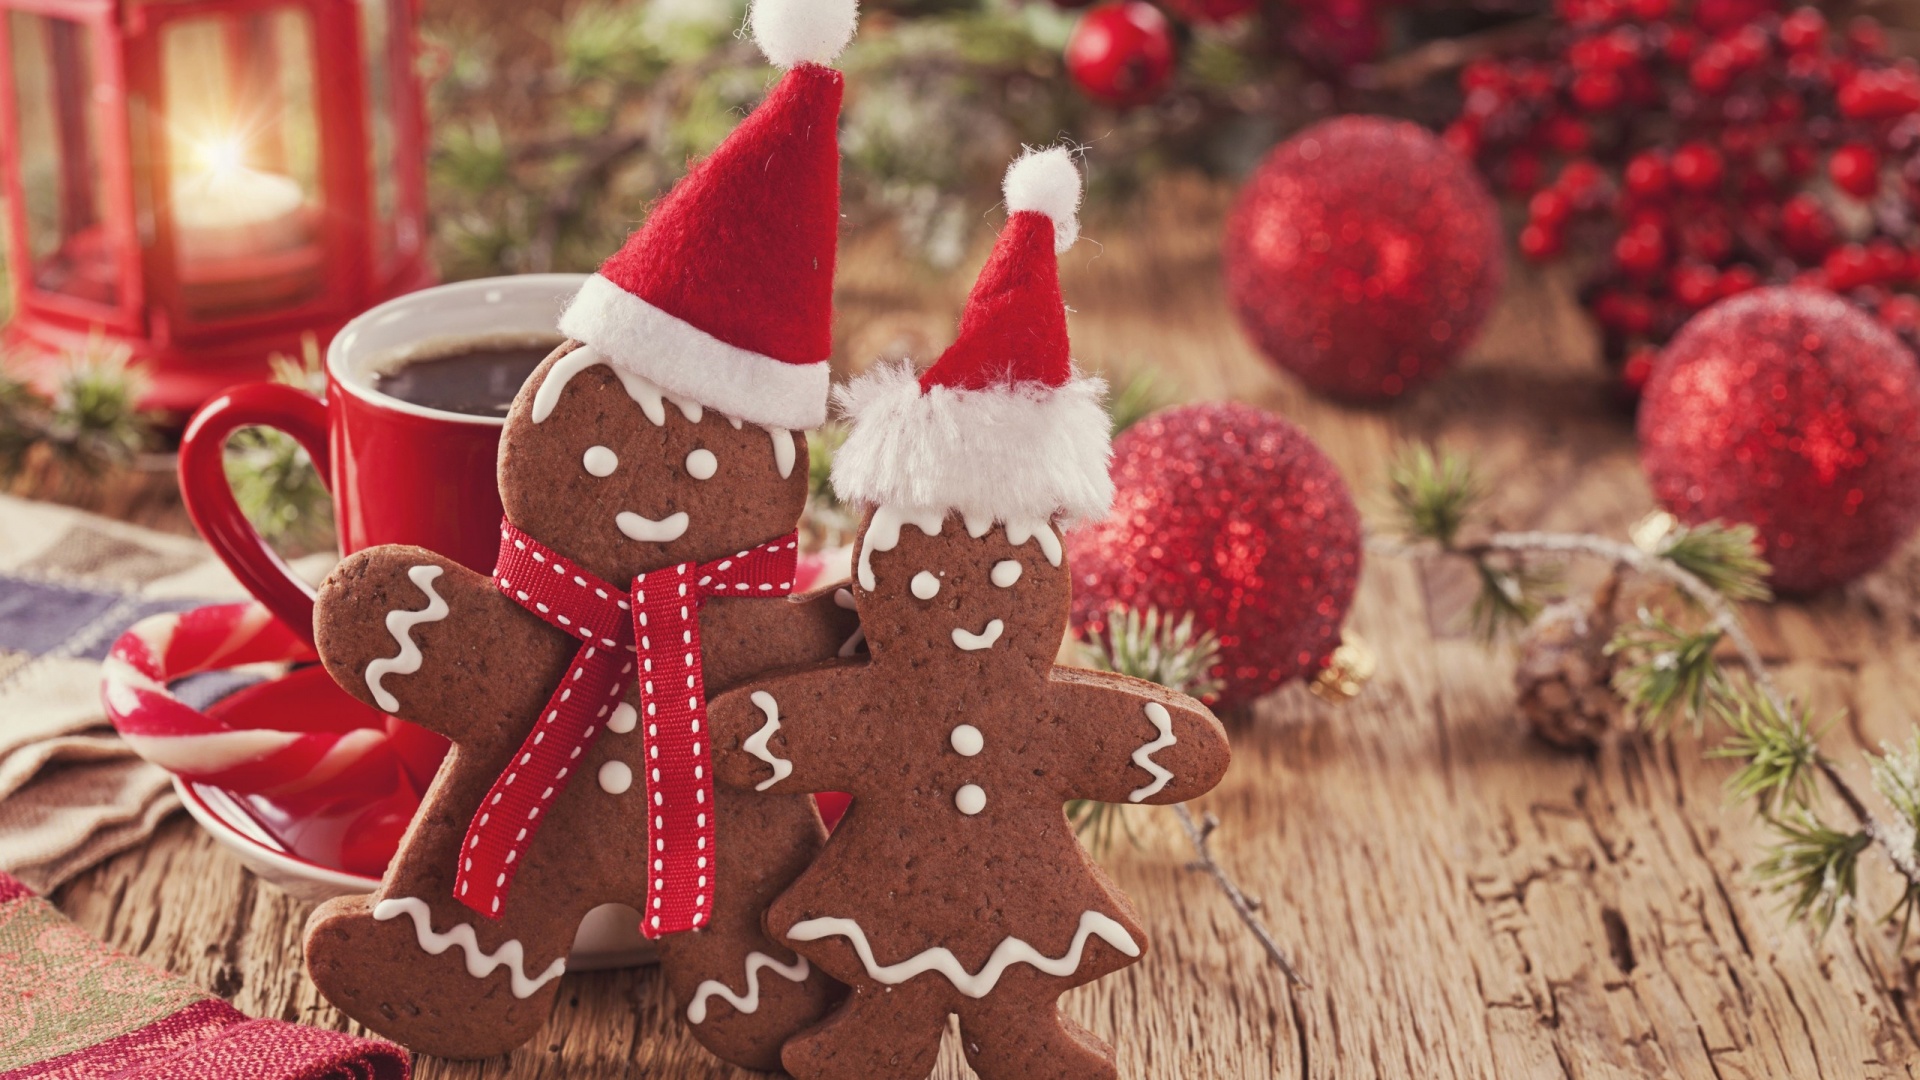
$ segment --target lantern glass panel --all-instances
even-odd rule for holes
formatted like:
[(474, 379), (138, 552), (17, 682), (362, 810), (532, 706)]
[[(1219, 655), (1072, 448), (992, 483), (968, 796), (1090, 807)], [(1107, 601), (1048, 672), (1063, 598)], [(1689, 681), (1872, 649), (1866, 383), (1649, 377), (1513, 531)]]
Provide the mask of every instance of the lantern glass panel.
[(395, 254), (399, 189), (394, 82), (393, 23), (392, 0), (363, 0), (359, 3), (363, 61), (366, 66), (366, 97), (368, 108), (374, 247), (377, 264), (385, 266)]
[(104, 222), (104, 194), (91, 27), (75, 21), (18, 11), (8, 12), (17, 116), (19, 168), (29, 285), (34, 289), (113, 306), (118, 302), (118, 264)]
[(319, 239), (321, 166), (315, 96), (313, 27), (304, 9), (285, 8), (234, 15), (181, 18), (165, 25), (161, 50), (174, 247), (183, 296), (189, 315), (202, 321), (294, 306), (323, 292), (323, 250)]

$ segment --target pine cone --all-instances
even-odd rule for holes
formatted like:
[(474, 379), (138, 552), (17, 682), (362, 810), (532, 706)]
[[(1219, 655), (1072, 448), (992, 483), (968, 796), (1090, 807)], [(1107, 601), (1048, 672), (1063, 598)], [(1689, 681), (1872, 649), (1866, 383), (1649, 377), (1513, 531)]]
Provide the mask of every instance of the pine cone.
[(1566, 749), (1587, 749), (1595, 745), (1619, 713), (1619, 700), (1610, 685), (1614, 659), (1605, 652), (1617, 622), (1612, 612), (1616, 583), (1610, 579), (1592, 599), (1569, 599), (1549, 607), (1531, 624), (1522, 642), (1516, 671), (1517, 705), (1530, 730), (1545, 741)]

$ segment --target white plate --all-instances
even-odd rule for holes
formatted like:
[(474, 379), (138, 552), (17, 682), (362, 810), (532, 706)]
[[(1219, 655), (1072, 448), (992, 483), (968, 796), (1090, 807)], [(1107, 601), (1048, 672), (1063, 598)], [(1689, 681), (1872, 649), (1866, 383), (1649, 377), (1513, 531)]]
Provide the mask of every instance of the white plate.
[[(173, 786), (194, 819), (260, 879), (300, 899), (315, 903), (337, 896), (372, 893), (379, 880), (315, 863), (290, 852), (255, 815), (243, 798), (218, 787), (186, 782), (175, 776)], [(657, 949), (638, 932), (640, 917), (635, 908), (608, 903), (590, 911), (578, 929), (568, 962), (568, 971), (609, 969), (657, 962)]]

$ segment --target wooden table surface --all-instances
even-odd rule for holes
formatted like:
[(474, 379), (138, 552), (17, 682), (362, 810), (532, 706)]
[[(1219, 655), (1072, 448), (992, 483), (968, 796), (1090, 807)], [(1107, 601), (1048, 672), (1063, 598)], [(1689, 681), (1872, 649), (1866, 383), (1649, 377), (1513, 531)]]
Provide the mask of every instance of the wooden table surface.
[[(1448, 568), (1399, 557), (1369, 557), (1350, 622), (1380, 654), (1381, 672), (1357, 700), (1336, 708), (1292, 687), (1230, 722), (1237, 757), (1224, 783), (1198, 805), (1221, 818), (1217, 855), (1254, 895), (1311, 984), (1290, 988), (1207, 880), (1183, 869), (1189, 855), (1168, 810), (1130, 808), (1135, 843), (1118, 842), (1104, 861), (1138, 905), (1155, 945), (1143, 963), (1065, 999), (1075, 1017), (1119, 1045), (1123, 1074), (1133, 1077), (1871, 1077), (1913, 1074), (1920, 1034), (1913, 986), (1918, 944), (1903, 952), (1877, 917), (1895, 898), (1885, 867), (1869, 858), (1864, 918), (1818, 940), (1751, 879), (1766, 835), (1720, 791), (1727, 767), (1703, 759), (1699, 742), (1619, 740), (1587, 756), (1554, 751), (1525, 735), (1512, 707), (1510, 655), (1482, 648), (1458, 628), (1467, 595)], [(1478, 456), (1504, 526), (1620, 532), (1650, 507), (1627, 418), (1610, 403), (1590, 333), (1562, 285), (1519, 276), (1464, 368), (1407, 404), (1370, 412), (1322, 402), (1266, 367), (1244, 342), (1220, 298), (1213, 252), (1223, 198), (1212, 189), (1178, 184), (1132, 222), (1094, 225), (1064, 260), (1077, 356), (1114, 374), (1155, 366), (1186, 399), (1233, 397), (1273, 409), (1300, 423), (1341, 466), (1370, 522), (1380, 521), (1383, 464), (1401, 439), (1435, 439)], [(182, 816), (147, 845), (94, 870), (58, 893), (59, 905), (91, 933), (211, 987), (251, 1015), (344, 1026), (303, 975), (298, 941), (308, 907), (256, 881)], [(1826, 745), (1865, 786), (1858, 751), (1909, 739), (1920, 674), (1920, 560), (1911, 552), (1847, 592), (1752, 611), (1755, 635), (1785, 685), (1825, 715), (1848, 710)], [(421, 1058), (421, 1078), (727, 1076), (677, 1026), (656, 970), (568, 975), (546, 1030), (511, 1057), (466, 1064)], [(903, 270), (885, 237), (857, 237), (842, 255), (842, 355), (932, 354), (945, 340), (970, 276)], [(950, 1034), (938, 1077), (969, 1076)]]

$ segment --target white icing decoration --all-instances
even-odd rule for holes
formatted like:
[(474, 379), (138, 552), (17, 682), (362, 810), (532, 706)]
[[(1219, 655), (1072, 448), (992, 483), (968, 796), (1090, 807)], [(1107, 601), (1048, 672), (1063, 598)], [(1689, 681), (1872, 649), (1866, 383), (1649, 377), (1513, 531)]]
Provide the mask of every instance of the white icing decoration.
[(986, 802), (986, 792), (977, 784), (965, 784), (957, 790), (955, 796), (955, 805), (962, 813), (971, 816), (977, 815), (984, 809)]
[(621, 532), (633, 540), (644, 542), (670, 542), (684, 535), (690, 523), (689, 515), (685, 512), (677, 512), (657, 521), (630, 511), (622, 511), (616, 517), (616, 523)]
[(861, 587), (870, 592), (875, 589), (875, 581), (871, 566), (872, 552), (893, 550), (898, 544), (902, 527), (907, 524), (912, 524), (928, 536), (939, 536), (945, 516), (944, 511), (936, 509), (918, 509), (890, 506), (881, 506), (873, 511), (862, 545), (858, 568), (858, 579)]
[(953, 749), (962, 756), (973, 757), (982, 752), (984, 745), (984, 737), (977, 727), (967, 724), (961, 724), (952, 729), (949, 740)]
[(531, 417), (535, 423), (541, 423), (550, 416), (568, 382), (581, 371), (596, 364), (607, 364), (619, 380), (628, 396), (639, 405), (650, 421), (658, 427), (666, 423), (665, 402), (671, 400), (690, 422), (699, 423), (704, 411), (698, 403), (669, 399), (659, 387), (643, 377), (611, 363), (597, 349), (582, 346), (567, 354), (556, 362), (536, 393)]
[(990, 572), (990, 579), (992, 584), (1001, 588), (1009, 588), (1019, 581), (1023, 573), (1023, 564), (1017, 560), (1003, 560), (995, 563)]
[(611, 760), (603, 763), (598, 773), (598, 781), (603, 790), (612, 795), (622, 795), (632, 787), (633, 775), (631, 767), (623, 761)]
[(1170, 716), (1166, 708), (1158, 702), (1148, 702), (1144, 708), (1146, 716), (1159, 733), (1158, 738), (1137, 748), (1132, 755), (1132, 762), (1156, 778), (1150, 783), (1129, 793), (1129, 801), (1137, 803), (1158, 793), (1172, 778), (1171, 772), (1152, 760), (1151, 755), (1155, 752), (1175, 744), (1177, 740), (1173, 733)]
[(978, 539), (984, 536), (993, 526), (995, 519), (991, 514), (985, 514), (963, 511), (962, 516), (968, 534), (971, 538)]
[(1004, 629), (1004, 622), (996, 618), (989, 622), (982, 633), (974, 634), (962, 628), (954, 628), (952, 632), (952, 640), (957, 647), (965, 651), (977, 651), (991, 648), (1000, 637)]
[(938, 594), (940, 587), (940, 581), (935, 575), (928, 571), (923, 570), (915, 574), (910, 583), (910, 590), (913, 596), (922, 600), (929, 600)]
[(587, 449), (583, 456), (583, 466), (590, 475), (603, 478), (612, 474), (618, 467), (618, 456), (609, 448), (601, 445), (596, 445)]
[(771, 436), (773, 444), (777, 469), (783, 479), (790, 477), (796, 460), (796, 454), (794, 440), (788, 429), (770, 426), (764, 428)]
[(810, 967), (805, 957), (800, 957), (791, 965), (784, 964), (761, 952), (755, 951), (748, 954), (745, 967), (748, 990), (744, 997), (736, 995), (722, 982), (712, 979), (703, 981), (697, 988), (686, 1013), (689, 1023), (702, 1024), (707, 1016), (707, 1000), (713, 996), (720, 996), (744, 1015), (757, 1012), (759, 1001), (758, 972), (762, 969), (770, 969), (792, 982), (803, 982), (810, 975)]
[(685, 466), (689, 475), (698, 480), (710, 479), (717, 472), (717, 457), (709, 450), (701, 448), (690, 452), (685, 461)]
[(750, 701), (762, 711), (766, 719), (765, 724), (743, 742), (741, 749), (772, 767), (773, 776), (755, 785), (755, 791), (763, 791), (789, 776), (793, 770), (792, 763), (773, 754), (768, 748), (768, 739), (780, 729), (778, 705), (774, 698), (766, 691), (755, 691), (750, 696)]
[(392, 658), (375, 659), (367, 665), (364, 677), (370, 692), (381, 709), (390, 714), (400, 708), (396, 697), (382, 686), (382, 679), (389, 674), (407, 675), (418, 671), (422, 663), (422, 654), (410, 636), (411, 631), (416, 625), (440, 621), (448, 615), (449, 607), (431, 584), (443, 574), (441, 566), (419, 565), (410, 568), (407, 573), (409, 578), (430, 600), (428, 606), (416, 611), (398, 610), (387, 613), (386, 627), (399, 646), (400, 652)]
[(1005, 524), (1005, 532), (1009, 544), (1015, 547), (1023, 546), (1029, 539), (1036, 539), (1051, 566), (1058, 567), (1062, 564), (1063, 550), (1060, 538), (1048, 521), (1039, 519), (1026, 521), (1012, 521)]
[(568, 382), (582, 370), (595, 364), (604, 362), (604, 358), (594, 348), (582, 347), (568, 353), (556, 361), (536, 393), (532, 409), (532, 418), (535, 423), (544, 422), (551, 414)]
[(856, 603), (850, 590), (844, 587), (836, 589), (833, 595), (833, 601), (836, 606), (844, 610), (856, 610)]
[(857, 627), (839, 649), (836, 655), (840, 658), (850, 658), (856, 656), (859, 645), (865, 640), (863, 627)]
[(483, 978), (499, 967), (508, 967), (511, 978), (511, 991), (516, 998), (524, 999), (533, 995), (545, 984), (564, 973), (566, 963), (565, 956), (558, 958), (536, 978), (528, 978), (524, 971), (524, 949), (517, 939), (507, 941), (492, 953), (481, 952), (473, 926), (466, 923), (459, 924), (445, 934), (433, 932), (431, 925), (431, 910), (425, 902), (416, 898), (407, 897), (382, 900), (374, 907), (373, 916), (377, 921), (386, 921), (405, 913), (413, 919), (419, 946), (429, 954), (440, 955), (454, 945), (459, 945), (465, 954), (467, 970), (474, 978)]
[(615, 707), (606, 723), (608, 730), (617, 734), (624, 734), (632, 732), (635, 728), (637, 723), (637, 712), (634, 707), (623, 702)]
[(925, 972), (936, 972), (947, 978), (961, 993), (978, 1000), (991, 992), (1004, 972), (1015, 963), (1025, 963), (1050, 976), (1065, 977), (1077, 971), (1088, 937), (1097, 936), (1128, 957), (1140, 956), (1140, 947), (1122, 925), (1102, 913), (1087, 910), (1081, 916), (1069, 950), (1058, 959), (1046, 957), (1020, 938), (1009, 936), (1003, 939), (978, 973), (969, 974), (951, 951), (943, 946), (925, 950), (899, 963), (883, 966), (877, 962), (863, 929), (851, 918), (825, 917), (803, 920), (789, 929), (784, 936), (793, 941), (812, 941), (834, 936), (847, 937), (871, 977), (882, 984), (899, 985)]

